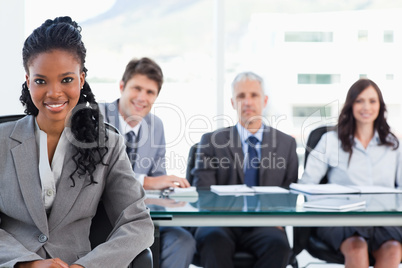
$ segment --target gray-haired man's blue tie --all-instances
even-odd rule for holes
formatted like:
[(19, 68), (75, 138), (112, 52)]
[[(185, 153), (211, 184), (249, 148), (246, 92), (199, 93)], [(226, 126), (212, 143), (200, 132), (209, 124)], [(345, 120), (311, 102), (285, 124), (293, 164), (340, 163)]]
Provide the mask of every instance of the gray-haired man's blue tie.
[(258, 154), (256, 148), (256, 144), (258, 143), (258, 139), (254, 136), (250, 136), (246, 141), (248, 144), (248, 156), (247, 160), (246, 165), (244, 180), (246, 185), (250, 187), (253, 186), (258, 186), (259, 184), (259, 172), (260, 162), (258, 156)]

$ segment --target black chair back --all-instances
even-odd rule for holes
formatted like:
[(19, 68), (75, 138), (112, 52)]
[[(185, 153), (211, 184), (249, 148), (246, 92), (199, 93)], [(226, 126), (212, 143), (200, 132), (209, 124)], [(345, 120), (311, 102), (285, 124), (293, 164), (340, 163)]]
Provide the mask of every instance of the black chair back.
[(13, 121), (15, 121), (24, 117), (25, 116), (27, 115), (23, 114), (16, 114), (14, 115), (8, 115), (0, 116), (0, 124), (3, 123)]
[(322, 136), (322, 135), (331, 130), (332, 130), (336, 129), (332, 126), (321, 126), (311, 131), (308, 138), (306, 145), (305, 152), (304, 167), (306, 166), (307, 160), (309, 154), (316, 146), (320, 140)]
[[(323, 134), (324, 134), (329, 131), (334, 130), (335, 130), (335, 126), (322, 126), (317, 128), (310, 132), (306, 145), (305, 151), (304, 166), (305, 168), (306, 166), (306, 165), (309, 153), (314, 149), (320, 140)], [(326, 175), (321, 179), (320, 184), (324, 184), (328, 183), (327, 175)]]
[(196, 155), (198, 144), (199, 143), (194, 143), (196, 144), (192, 145), (189, 151), (187, 164), (186, 173), (186, 179), (189, 181), (190, 185), (193, 185), (193, 179), (194, 177), (191, 172), (193, 171), (191, 170), (195, 167)]

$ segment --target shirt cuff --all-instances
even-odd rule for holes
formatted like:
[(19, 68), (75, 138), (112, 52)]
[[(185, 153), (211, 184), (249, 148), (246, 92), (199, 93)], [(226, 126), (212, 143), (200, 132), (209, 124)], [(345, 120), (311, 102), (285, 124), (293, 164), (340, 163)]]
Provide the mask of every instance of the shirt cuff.
[(144, 183), (144, 179), (146, 175), (147, 174), (141, 174), (135, 173), (135, 179), (139, 181), (142, 186)]

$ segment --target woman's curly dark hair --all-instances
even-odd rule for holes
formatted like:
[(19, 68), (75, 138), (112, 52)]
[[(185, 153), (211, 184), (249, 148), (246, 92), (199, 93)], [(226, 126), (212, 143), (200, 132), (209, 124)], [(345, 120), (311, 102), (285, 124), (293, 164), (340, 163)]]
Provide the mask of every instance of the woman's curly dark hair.
[[(96, 166), (101, 163), (105, 165), (103, 159), (108, 150), (105, 144), (107, 137), (102, 115), (99, 111), (98, 106), (89, 84), (85, 81), (84, 85), (80, 93), (80, 97), (77, 105), (73, 110), (68, 124), (71, 128), (71, 132), (75, 140), (72, 144), (76, 150), (73, 159), (76, 164), (76, 168), (70, 176), (74, 187), (75, 183), (73, 176), (76, 172), (80, 175), (88, 174), (90, 178), (90, 184), (97, 183), (93, 176)], [(23, 50), (23, 63), (26, 73), (29, 74), (28, 68), (34, 59), (41, 53), (47, 52), (58, 49), (69, 52), (76, 56), (81, 65), (81, 71), (87, 74), (87, 70), (85, 67), (86, 49), (81, 37), (81, 29), (79, 25), (69, 17), (59, 17), (52, 20), (46, 20), (41, 26), (34, 30), (30, 36), (25, 40)], [(22, 84), (22, 91), (20, 99), (25, 108), (25, 113), (29, 115), (37, 116), (39, 111), (32, 101), (26, 82)]]
[(350, 153), (349, 160), (350, 161), (352, 153), (352, 149), (354, 141), (353, 139), (356, 131), (356, 121), (353, 115), (353, 105), (358, 96), (366, 89), (371, 86), (374, 88), (378, 95), (380, 106), (378, 117), (374, 120), (374, 128), (378, 133), (381, 145), (390, 146), (396, 149), (399, 147), (399, 142), (395, 135), (391, 131), (386, 119), (386, 106), (380, 90), (376, 83), (369, 79), (358, 79), (350, 88), (347, 94), (344, 106), (339, 116), (338, 123), (338, 137), (341, 142), (342, 149), (346, 152)]

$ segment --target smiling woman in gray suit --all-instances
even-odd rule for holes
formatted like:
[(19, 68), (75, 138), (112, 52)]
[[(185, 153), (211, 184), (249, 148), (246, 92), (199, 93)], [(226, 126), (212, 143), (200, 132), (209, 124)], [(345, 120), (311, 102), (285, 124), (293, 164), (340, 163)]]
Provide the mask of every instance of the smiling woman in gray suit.
[[(94, 267), (127, 267), (133, 258), (153, 243), (153, 225), (144, 202), (145, 195), (141, 186), (136, 180), (126, 153), (122, 137), (106, 129), (89, 85), (85, 80), (86, 74), (85, 62), (86, 50), (81, 40), (80, 27), (68, 17), (61, 17), (54, 20), (48, 20), (33, 32), (24, 43), (23, 60), (26, 76), (20, 99), (24, 106), (27, 116), (18, 121), (5, 123), (0, 126), (0, 155), (2, 160), (0, 164), (0, 267), (61, 267), (65, 268)], [(91, 251), (89, 236), (91, 222), (101, 197), (104, 203), (106, 211), (114, 227), (107, 241)]]

